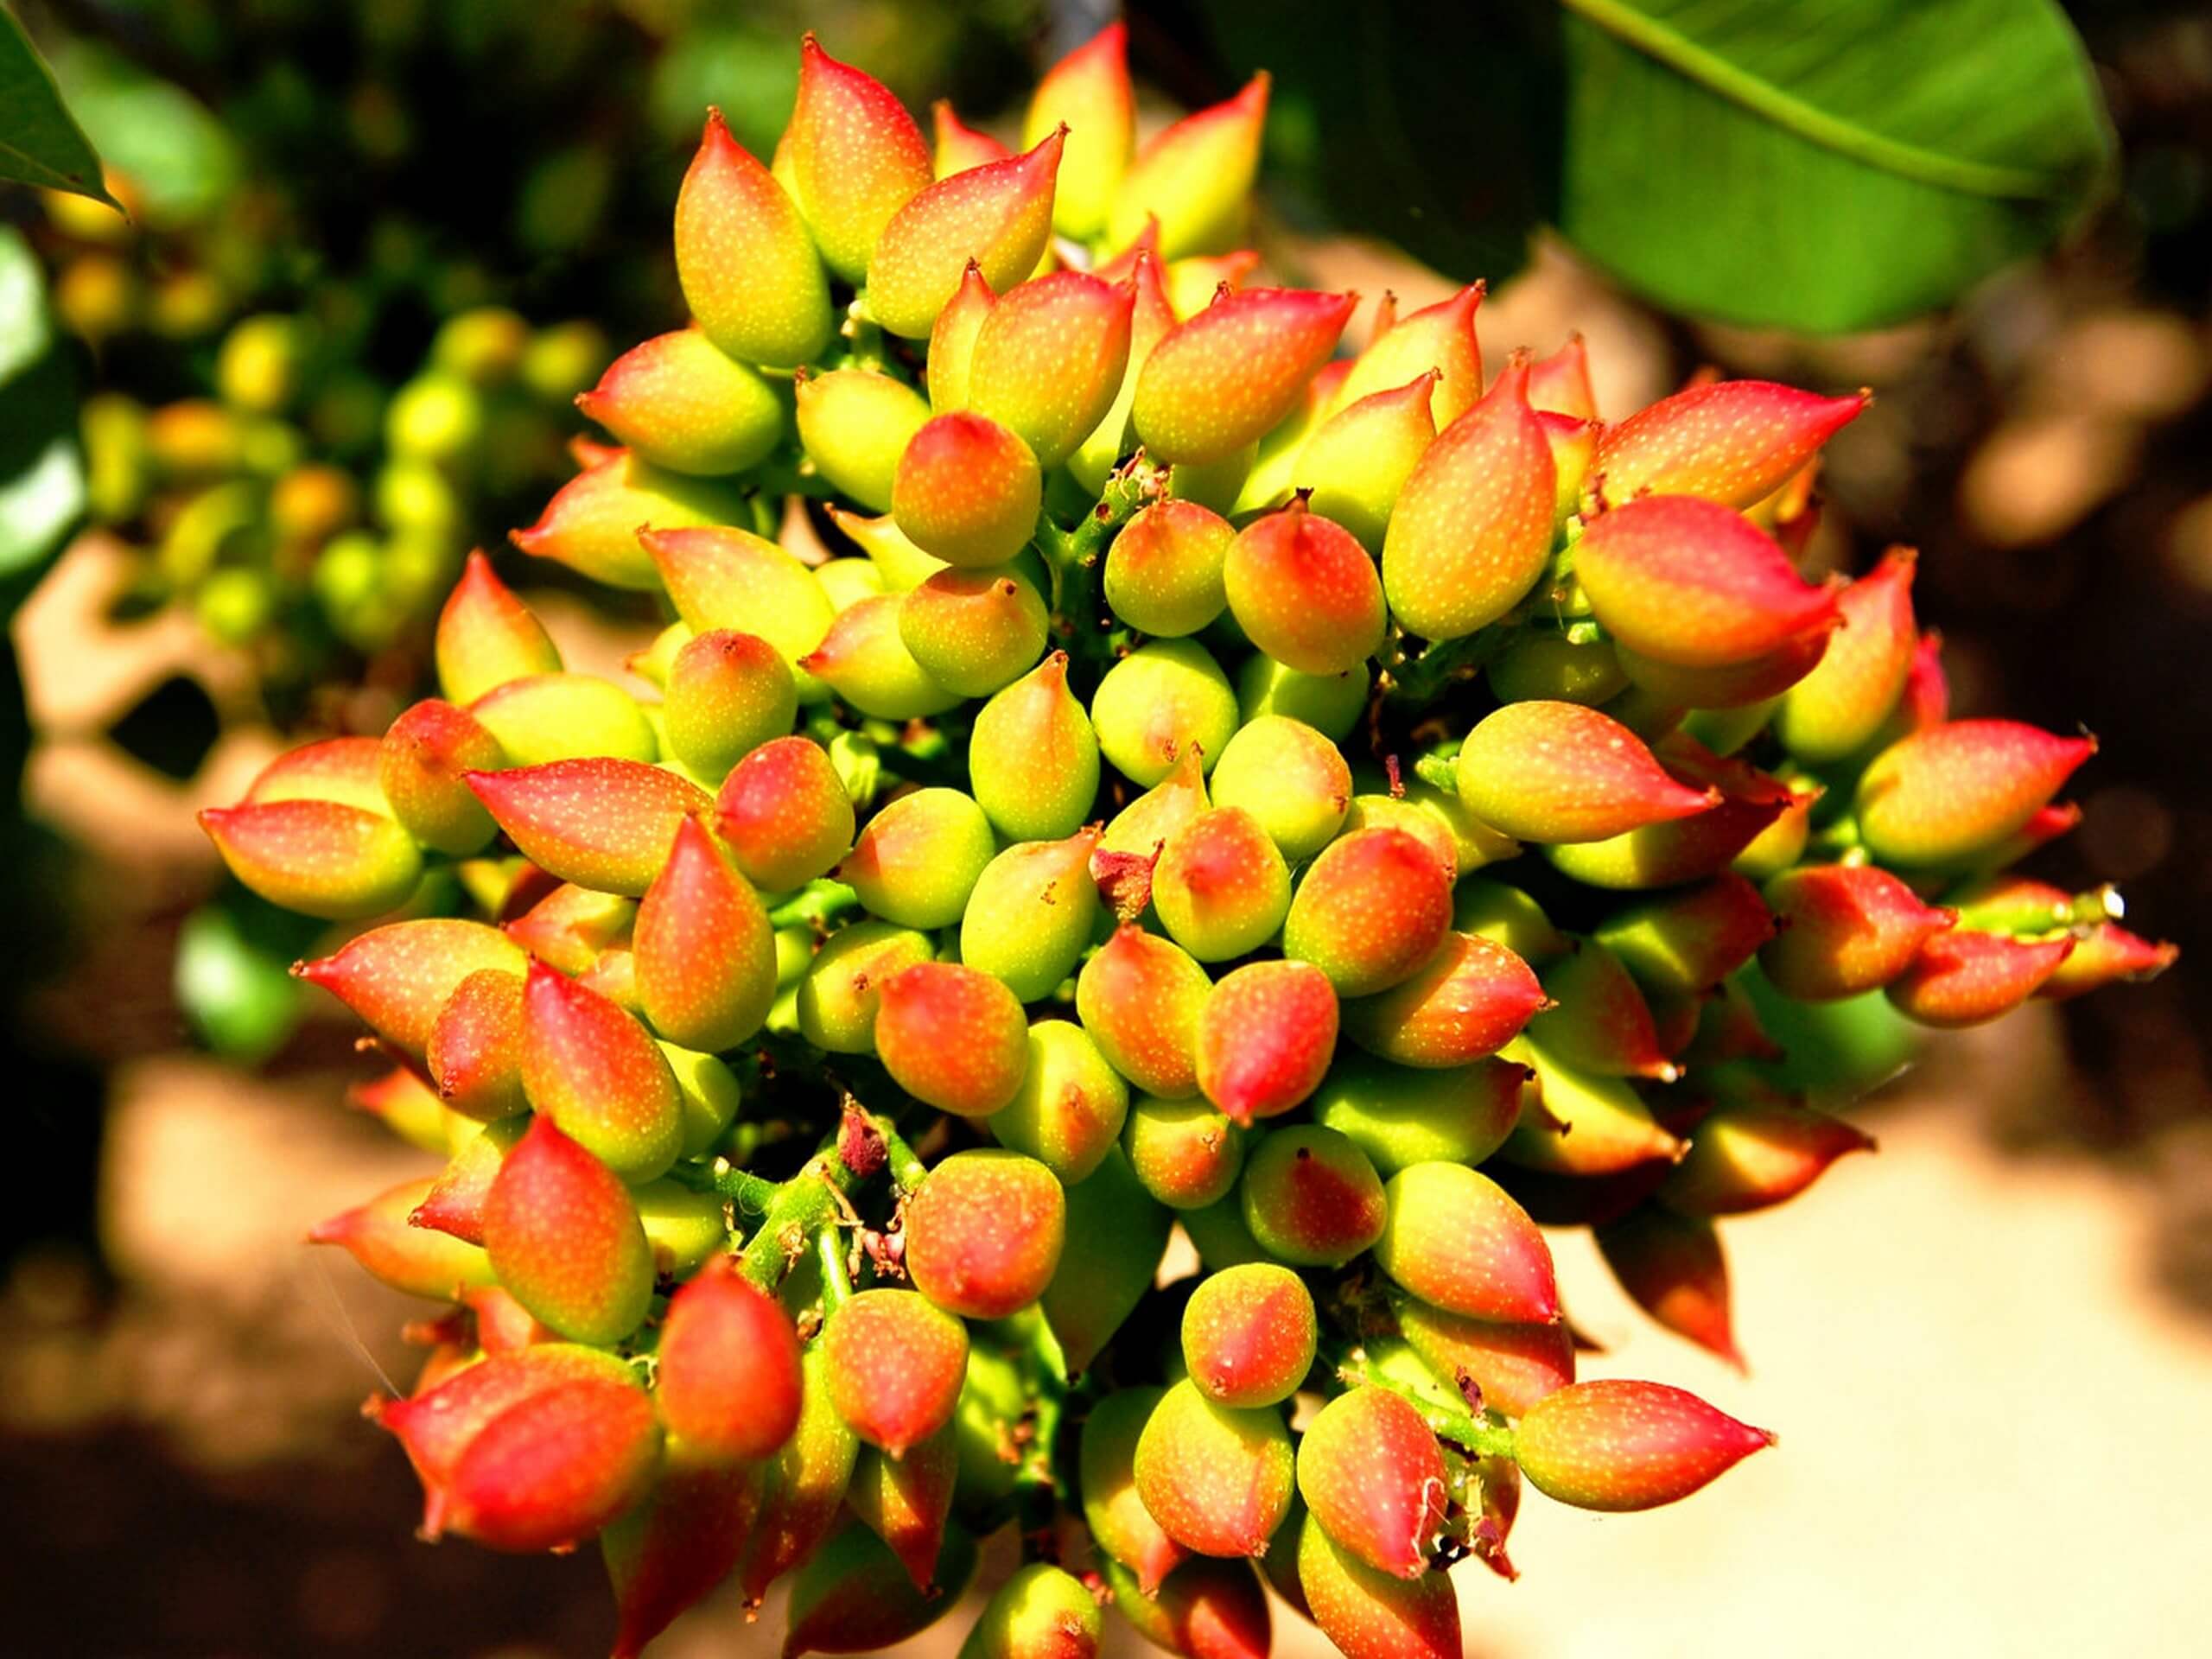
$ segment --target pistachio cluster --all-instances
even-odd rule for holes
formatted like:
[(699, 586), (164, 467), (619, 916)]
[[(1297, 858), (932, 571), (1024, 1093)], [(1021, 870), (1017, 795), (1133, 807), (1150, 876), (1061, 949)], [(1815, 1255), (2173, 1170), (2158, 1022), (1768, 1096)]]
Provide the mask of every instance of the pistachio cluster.
[[(632, 349), (581, 403), (613, 439), (515, 542), (603, 583), (664, 594), (675, 620), (631, 666), (658, 699), (579, 673), (479, 554), (437, 629), (441, 688), (378, 738), (334, 738), (283, 758), (207, 828), (248, 886), (315, 916), (381, 922), (299, 970), (359, 1014), (397, 1065), (365, 1100), (447, 1165), (318, 1230), (394, 1286), (452, 1303), (414, 1395), (376, 1408), (423, 1478), (426, 1527), (518, 1550), (602, 1540), (629, 1655), (727, 1576), (752, 1604), (790, 1577), (788, 1652), (875, 1652), (954, 1605), (988, 1532), (1014, 1527), (1027, 1563), (992, 1596), (964, 1654), (1089, 1655), (1109, 1605), (1171, 1652), (1264, 1655), (1272, 1587), (1353, 1659), (1461, 1652), (1452, 1565), (1471, 1555), (1502, 1575), (1522, 1486), (1589, 1510), (1638, 1510), (1688, 1497), (1771, 1438), (1662, 1382), (1580, 1380), (1542, 1225), (1590, 1226), (1626, 1291), (1664, 1325), (1734, 1357), (1717, 1220), (1787, 1200), (1866, 1137), (1782, 1086), (1778, 1050), (1833, 1016), (1956, 1027), (2164, 964), (2101, 894), (2072, 897), (2005, 871), (2071, 818), (2054, 797), (2094, 745), (2000, 720), (1954, 720), (1902, 551), (1848, 584), (1797, 574), (1819, 449), (1864, 404), (1754, 381), (1701, 384), (1611, 424), (1598, 420), (1580, 343), (1484, 378), (1474, 286), (1341, 347), (1354, 296), (1238, 284), (1266, 81), (1135, 148), (1118, 28), (1047, 75), (1014, 156), (940, 111), (936, 152), (887, 91), (808, 41), (792, 125), (765, 167), (711, 118), (676, 212), (690, 327)], [(1200, 1271), (1156, 1285), (1178, 1230)], [(460, 891), (484, 920), (430, 908)]]

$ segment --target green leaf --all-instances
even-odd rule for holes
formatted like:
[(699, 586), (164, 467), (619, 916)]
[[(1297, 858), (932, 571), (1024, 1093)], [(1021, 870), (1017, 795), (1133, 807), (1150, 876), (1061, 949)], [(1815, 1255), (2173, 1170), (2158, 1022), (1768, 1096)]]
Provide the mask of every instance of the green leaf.
[(2112, 133), (2082, 47), (2055, 0), (1566, 0), (1567, 111), (1560, 226), (1573, 243), (1627, 283), (1668, 308), (1729, 321), (1832, 332), (1879, 326), (1950, 302), (1986, 274), (2055, 240), (2094, 197), (2111, 171)]
[(63, 102), (54, 77), (11, 12), (0, 6), (0, 178), (85, 195), (121, 208), (106, 189), (100, 159)]

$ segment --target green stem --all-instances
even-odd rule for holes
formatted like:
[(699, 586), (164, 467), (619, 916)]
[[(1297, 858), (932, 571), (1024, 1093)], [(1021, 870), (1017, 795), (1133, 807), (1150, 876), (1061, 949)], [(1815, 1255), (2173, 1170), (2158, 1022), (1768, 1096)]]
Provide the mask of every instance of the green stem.
[(1455, 745), (1452, 753), (1448, 755), (1432, 752), (1421, 755), (1414, 760), (1413, 771), (1420, 780), (1450, 795), (1456, 795), (1458, 773)]
[(781, 1185), (729, 1164), (726, 1160), (717, 1160), (713, 1165), (678, 1164), (668, 1171), (670, 1178), (695, 1192), (711, 1192), (732, 1202), (740, 1216), (764, 1216), (769, 1213), (782, 1191)]
[(903, 1195), (910, 1195), (918, 1190), (927, 1175), (927, 1167), (887, 1117), (871, 1112), (868, 1121), (885, 1145), (887, 1168), (895, 1188)]
[(803, 925), (827, 926), (861, 903), (856, 891), (842, 883), (822, 877), (810, 883), (796, 895), (768, 913), (770, 924), (776, 928)]
[(1101, 575), (1106, 550), (1114, 537), (1135, 512), (1163, 493), (1166, 474), (1139, 455), (1109, 480), (1096, 503), (1071, 530), (1062, 530), (1049, 512), (1040, 512), (1034, 540), (1052, 577), (1050, 600), (1054, 629), (1073, 658), (1091, 664), (1111, 658), (1116, 639), (1103, 604)]
[(1383, 666), (1389, 681), (1389, 696), (1395, 702), (1421, 706), (1433, 702), (1452, 681), (1471, 678), (1487, 661), (1497, 654), (1512, 636), (1511, 628), (1494, 624), (1458, 639), (1430, 643), (1417, 658), (1405, 655), (1402, 641), (1383, 656)]
[(823, 1282), (823, 1313), (833, 1313), (852, 1297), (854, 1291), (846, 1259), (846, 1249), (843, 1232), (833, 1224), (823, 1229), (816, 1239), (817, 1256)]
[(774, 1290), (818, 1234), (833, 1224), (839, 1214), (838, 1197), (850, 1177), (832, 1154), (819, 1155), (780, 1187), (760, 1226), (745, 1243), (741, 1267), (745, 1276), (765, 1289)]
[(1035, 1395), (1033, 1436), (1015, 1484), (1014, 1502), (1023, 1563), (1044, 1560), (1057, 1563), (1058, 1557), (1055, 1516), (1063, 1492), (1054, 1471), (1054, 1449), (1058, 1433), (1062, 1403), (1058, 1394), (1045, 1389)]
[(1438, 1405), (1411, 1389), (1375, 1371), (1367, 1363), (1363, 1351), (1354, 1350), (1338, 1364), (1337, 1376), (1345, 1383), (1381, 1388), (1403, 1398), (1421, 1412), (1427, 1425), (1438, 1437), (1479, 1455), (1511, 1458), (1516, 1440), (1511, 1428), (1484, 1421), (1468, 1413)]

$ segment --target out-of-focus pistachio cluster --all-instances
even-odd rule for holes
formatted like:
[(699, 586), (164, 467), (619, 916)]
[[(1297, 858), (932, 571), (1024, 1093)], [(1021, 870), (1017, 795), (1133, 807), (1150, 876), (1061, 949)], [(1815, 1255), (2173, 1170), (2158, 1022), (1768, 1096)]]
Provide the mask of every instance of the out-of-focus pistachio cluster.
[(116, 387), (87, 397), (80, 417), (90, 517), (138, 552), (134, 607), (188, 605), (215, 640), (258, 651), (271, 677), (297, 678), (320, 667), (315, 647), (334, 639), (362, 653), (380, 650), (426, 615), (456, 575), (474, 522), (488, 506), (561, 471), (569, 402), (594, 380), (607, 355), (601, 331), (588, 322), (537, 328), (500, 307), (465, 309), (441, 323), (417, 370), (392, 386), (359, 359), (363, 324), (342, 288), (325, 292), (317, 308), (231, 315), (232, 290), (181, 248), (181, 264), (159, 235), (142, 235), (104, 207), (57, 194), (48, 199), (55, 229), (68, 235), (56, 264), (54, 299), (61, 320), (101, 353), (129, 354), (134, 333), (167, 343), (169, 371), (193, 390), (162, 402)]

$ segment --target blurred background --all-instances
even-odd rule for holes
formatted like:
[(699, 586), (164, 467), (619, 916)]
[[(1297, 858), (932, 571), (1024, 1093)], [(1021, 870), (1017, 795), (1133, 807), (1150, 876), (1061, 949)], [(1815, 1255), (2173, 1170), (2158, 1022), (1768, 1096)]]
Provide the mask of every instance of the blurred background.
[[(372, 1071), (343, 1020), (283, 972), (317, 933), (230, 886), (191, 817), (303, 737), (379, 730), (426, 678), (429, 618), (469, 545), (498, 546), (569, 472), (570, 400), (620, 348), (681, 319), (666, 232), (705, 104), (765, 155), (788, 112), (802, 28), (899, 91), (1006, 134), (1038, 70), (1115, 10), (1043, 0), (22, 0), (14, 5), (131, 211), (0, 184), (0, 775), (16, 795), (0, 824), (0, 981), (16, 1148), (0, 1232), (0, 1649), (35, 1655), (594, 1655), (612, 1630), (599, 1565), (415, 1544), (412, 1477), (357, 1407), (416, 1363), (397, 1332), (423, 1311), (297, 1243), (308, 1224), (433, 1163), (341, 1103)], [(1713, 1497), (1618, 1522), (1531, 1502), (1514, 1542), (1523, 1580), (1465, 1583), (1470, 1652), (1497, 1656), (2201, 1653), (2212, 1607), (2198, 1501), (2212, 1474), (2212, 1099), (2206, 1072), (2212, 807), (2212, 16), (2191, 4), (2079, 4), (2056, 56), (1992, 50), (1993, 109), (2078, 75), (2072, 145), (2043, 97), (2047, 193), (1962, 231), (1913, 202), (1772, 188), (1754, 153), (1717, 143), (1607, 190), (1622, 91), (1555, 6), (1173, 0), (1128, 11), (1147, 124), (1227, 95), (1258, 66), (1277, 73), (1258, 247), (1279, 280), (1395, 293), (1402, 313), (1486, 275), (1485, 354), (1589, 337), (1603, 415), (1623, 416), (1706, 365), (1878, 395), (1831, 448), (1815, 561), (1859, 570), (1892, 541), (1921, 547), (1916, 605), (1944, 636), (1955, 709), (2097, 731), (2080, 827), (2028, 868), (2069, 889), (2123, 883), (2137, 930), (2184, 946), (2175, 972), (1938, 1044), (1860, 1109), (1883, 1150), (1730, 1233), (1745, 1377), (1637, 1319), (1579, 1236), (1560, 1250), (1574, 1317), (1602, 1345), (1587, 1370), (1676, 1381), (1783, 1437)], [(547, 576), (513, 569), (574, 666), (611, 672), (653, 625)], [(670, 1659), (775, 1649), (716, 1603), (665, 1638)], [(1878, 6), (1910, 53), (1916, 7)], [(1319, 1649), (1286, 1612), (1283, 1651)]]

